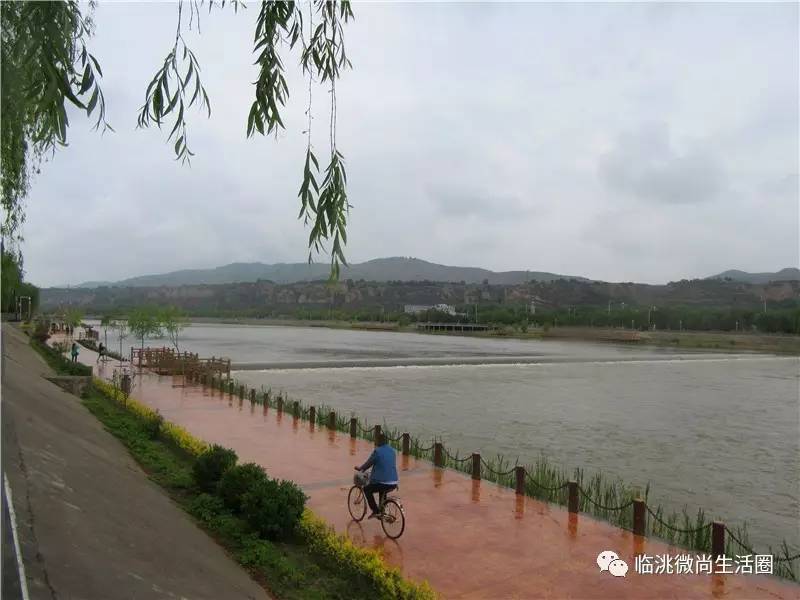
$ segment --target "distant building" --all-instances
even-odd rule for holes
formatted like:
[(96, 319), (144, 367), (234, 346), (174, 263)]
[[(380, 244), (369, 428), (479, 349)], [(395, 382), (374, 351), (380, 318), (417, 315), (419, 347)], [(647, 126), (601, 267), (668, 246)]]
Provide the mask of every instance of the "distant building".
[(453, 316), (457, 314), (453, 306), (445, 304), (438, 304), (434, 305), (404, 305), (404, 312), (408, 314), (416, 314), (427, 311), (434, 310), (446, 313)]

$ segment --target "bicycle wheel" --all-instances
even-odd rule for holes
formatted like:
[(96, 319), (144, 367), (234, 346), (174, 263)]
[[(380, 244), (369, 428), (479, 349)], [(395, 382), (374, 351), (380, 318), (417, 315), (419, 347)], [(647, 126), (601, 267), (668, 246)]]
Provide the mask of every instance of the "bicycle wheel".
[(401, 505), (396, 501), (392, 499), (388, 499), (384, 504), (381, 519), (382, 528), (387, 537), (392, 539), (396, 539), (400, 537), (404, 531), (405, 523), (404, 511)]
[(358, 486), (354, 486), (349, 490), (348, 497), (348, 509), (351, 516), (354, 521), (358, 522), (362, 520), (366, 514), (367, 503), (362, 489)]

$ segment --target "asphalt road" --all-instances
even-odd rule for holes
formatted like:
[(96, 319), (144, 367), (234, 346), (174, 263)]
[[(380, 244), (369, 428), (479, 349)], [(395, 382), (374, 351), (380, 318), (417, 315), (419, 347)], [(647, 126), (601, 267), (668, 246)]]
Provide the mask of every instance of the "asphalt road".
[[(2, 465), (10, 483), (30, 598), (65, 599), (232, 599), (268, 598), (268, 594), (149, 479), (128, 454), (125, 448), (83, 407), (79, 400), (41, 377), (50, 371), (42, 359), (28, 346), (26, 337), (16, 328), (3, 323), (2, 334)], [(3, 509), (3, 599), (20, 597), (12, 578), (16, 568), (8, 539), (7, 512)]]
[(11, 523), (10, 514), (8, 508), (8, 503), (5, 491), (5, 486), (3, 486), (2, 493), (2, 598), (5, 600), (17, 600), (23, 598), (19, 575), (18, 562)]

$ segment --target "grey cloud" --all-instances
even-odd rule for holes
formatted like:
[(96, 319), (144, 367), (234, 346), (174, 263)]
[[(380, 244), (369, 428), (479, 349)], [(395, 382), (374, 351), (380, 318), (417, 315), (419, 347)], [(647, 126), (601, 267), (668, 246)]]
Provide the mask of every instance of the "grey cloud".
[[(353, 67), (337, 85), (337, 145), (347, 160), (350, 203), (347, 256), (353, 263), (381, 256), (407, 255), (450, 264), (577, 273), (609, 280), (661, 281), (733, 268), (783, 266), (797, 246), (797, 179), (780, 179), (797, 168), (797, 5), (684, 5), (512, 3), (493, 5), (430, 3), (359, 3), (345, 33)], [(189, 138), (196, 156), (190, 169), (174, 162), (165, 131), (135, 131), (136, 116), (146, 87), (174, 38), (175, 4), (99, 3), (91, 49), (102, 63), (109, 115), (117, 133), (99, 137), (80, 113), (71, 113), (70, 144), (46, 164), (31, 190), (23, 251), (30, 279), (41, 284), (113, 279), (172, 269), (215, 266), (235, 261), (303, 261), (307, 256), (308, 229), (297, 218), (297, 196), (305, 148), (307, 87), (294, 56), (285, 59), (291, 97), (282, 115), (287, 128), (278, 137), (245, 139), (244, 128), (253, 93), (252, 36), (256, 13), (222, 11), (204, 17), (202, 34), (186, 33), (199, 61), (212, 104), (212, 119), (191, 110)], [(328, 91), (314, 85), (312, 141), (322, 164), (328, 151)], [(705, 273), (693, 271), (700, 255)]]
[(443, 186), (433, 186), (428, 189), (428, 197), (439, 213), (446, 217), (460, 218), (467, 217), (491, 217), (497, 219), (507, 219), (518, 218), (532, 211), (534, 207), (525, 203), (521, 198), (515, 195), (508, 195), (500, 193), (493, 193), (477, 189), (470, 189), (464, 186)]
[(640, 200), (658, 203), (675, 204), (694, 204), (714, 200), (725, 188), (725, 175), (718, 160), (706, 151), (695, 149), (681, 152), (676, 149), (670, 140), (665, 127), (650, 127), (633, 134), (620, 136), (614, 149), (600, 159), (599, 170), (601, 178), (612, 191), (628, 194)]

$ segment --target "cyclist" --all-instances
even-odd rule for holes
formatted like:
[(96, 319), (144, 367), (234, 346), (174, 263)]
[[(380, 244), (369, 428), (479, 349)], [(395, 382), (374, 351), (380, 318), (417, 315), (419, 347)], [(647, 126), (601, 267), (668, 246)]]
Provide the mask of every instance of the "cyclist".
[(369, 482), (363, 489), (364, 494), (371, 510), (370, 519), (380, 517), (379, 511), (374, 497), (375, 493), (384, 494), (396, 489), (399, 482), (396, 464), (396, 452), (388, 443), (384, 434), (380, 433), (377, 438), (377, 446), (368, 459), (363, 465), (354, 468), (362, 472), (372, 467)]

